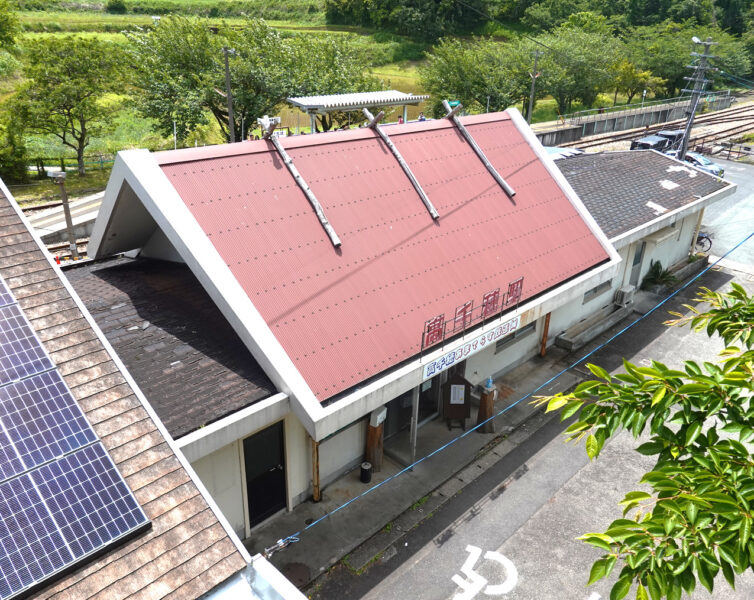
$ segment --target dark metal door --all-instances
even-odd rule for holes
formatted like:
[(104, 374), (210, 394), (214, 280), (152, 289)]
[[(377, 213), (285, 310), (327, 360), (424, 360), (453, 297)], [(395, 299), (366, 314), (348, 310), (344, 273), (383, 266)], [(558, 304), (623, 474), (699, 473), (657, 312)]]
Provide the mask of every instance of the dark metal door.
[(279, 422), (243, 440), (249, 519), (250, 527), (254, 526), (286, 506), (286, 489), (284, 459), (284, 445), (283, 422)]

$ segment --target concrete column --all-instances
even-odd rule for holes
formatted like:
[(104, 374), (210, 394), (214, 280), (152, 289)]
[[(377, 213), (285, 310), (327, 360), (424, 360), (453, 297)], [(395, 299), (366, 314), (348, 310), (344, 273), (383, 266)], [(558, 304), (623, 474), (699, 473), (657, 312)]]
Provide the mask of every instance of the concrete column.
[[(490, 418), (494, 413), (494, 402), (496, 395), (496, 389), (493, 384), (493, 387), (485, 387), (482, 392), (480, 400), (480, 404), (478, 413), (477, 424), (478, 425)], [(481, 433), (495, 433), (495, 429), (494, 420), (489, 420), (481, 427), (477, 431)]]
[(410, 429), (411, 459), (412, 465), (416, 459), (417, 436), (418, 428), (419, 398), (420, 388), (419, 385), (412, 390), (412, 413)]

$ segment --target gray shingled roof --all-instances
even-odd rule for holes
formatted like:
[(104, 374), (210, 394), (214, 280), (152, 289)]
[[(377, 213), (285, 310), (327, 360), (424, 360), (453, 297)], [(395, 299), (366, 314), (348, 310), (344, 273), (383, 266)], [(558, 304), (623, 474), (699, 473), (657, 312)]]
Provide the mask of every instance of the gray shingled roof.
[(245, 560), (170, 446), (94, 329), (81, 310), (9, 201), (0, 189), (0, 272), (41, 341), (152, 524), (151, 530), (105, 553), (36, 593), (34, 598), (108, 600), (166, 598), (177, 600), (197, 598), (246, 566)]
[(64, 272), (173, 437), (177, 438), (274, 394), (275, 388), (186, 265), (154, 260), (121, 258), (103, 262), (86, 264)]
[(655, 219), (659, 216), (657, 209), (646, 205), (649, 200), (670, 212), (728, 186), (727, 182), (683, 164), (669, 157), (650, 151), (623, 151), (621, 152), (587, 153), (559, 160), (556, 164), (567, 179), (605, 234), (610, 239)]

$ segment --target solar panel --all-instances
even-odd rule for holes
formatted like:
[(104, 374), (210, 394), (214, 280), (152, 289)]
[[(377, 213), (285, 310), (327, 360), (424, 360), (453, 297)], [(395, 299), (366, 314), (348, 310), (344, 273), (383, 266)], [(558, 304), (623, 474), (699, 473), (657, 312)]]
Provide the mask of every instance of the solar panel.
[(130, 534), (140, 527), (148, 524), (148, 520), (133, 496), (101, 443), (96, 443), (32, 472), (31, 477), (75, 558), (82, 558), (100, 549), (106, 544)]
[(12, 442), (26, 469), (30, 469), (96, 441), (97, 437), (86, 420), (85, 416), (57, 371), (50, 371), (18, 381), (0, 388), (0, 421), (5, 432)]
[(0, 307), (0, 386), (7, 383), (53, 368), (52, 363), (21, 310), (16, 304)]
[(0, 277), (0, 306), (5, 306), (16, 302), (12, 295), (4, 281)]
[(58, 527), (44, 504), (29, 475), (25, 475), (0, 484), (0, 596), (5, 599), (29, 588), (35, 583), (50, 576), (63, 568), (72, 561), (73, 557)]
[(82, 562), (149, 527), (150, 523), (39, 340), (5, 283), (0, 278), (0, 598), (4, 600), (27, 594)]

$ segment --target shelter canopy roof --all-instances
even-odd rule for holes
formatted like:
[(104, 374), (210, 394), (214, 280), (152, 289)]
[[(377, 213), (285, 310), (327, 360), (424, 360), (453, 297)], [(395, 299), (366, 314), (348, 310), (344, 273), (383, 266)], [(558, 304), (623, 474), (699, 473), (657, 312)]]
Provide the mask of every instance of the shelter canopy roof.
[(362, 108), (392, 106), (417, 105), (428, 99), (429, 95), (417, 95), (409, 94), (395, 90), (381, 91), (298, 97), (286, 99), (289, 103), (308, 113), (326, 114), (335, 111), (357, 110)]

